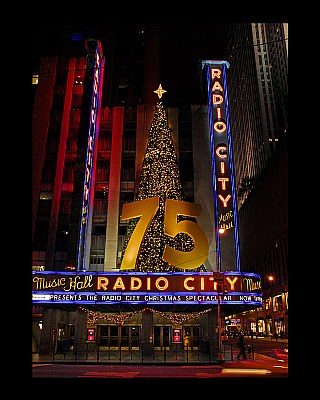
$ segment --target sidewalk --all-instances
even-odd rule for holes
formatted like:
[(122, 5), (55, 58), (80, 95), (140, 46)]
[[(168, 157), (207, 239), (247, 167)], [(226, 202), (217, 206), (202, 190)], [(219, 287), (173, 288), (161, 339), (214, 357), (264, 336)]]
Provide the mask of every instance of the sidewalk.
[(250, 336), (245, 336), (243, 337), (247, 340), (249, 339), (254, 341), (258, 340), (259, 341), (270, 341), (276, 343), (287, 343), (288, 345), (288, 338), (282, 338), (284, 339), (278, 338), (277, 340), (269, 336), (270, 337), (260, 337), (252, 339), (251, 338)]
[[(46, 355), (32, 354), (32, 364), (81, 364), (112, 365), (143, 365), (147, 366), (166, 365), (178, 365), (182, 366), (189, 365), (204, 365), (208, 366), (213, 365), (219, 365), (225, 367), (232, 368), (247, 367), (249, 366), (257, 368), (271, 368), (274, 364), (278, 362), (277, 358), (258, 353), (255, 353), (253, 358), (249, 356), (246, 360), (237, 360), (235, 357), (233, 361), (229, 359), (221, 360), (216, 359), (209, 362), (207, 361), (195, 360), (187, 362), (180, 361), (172, 361), (168, 360), (164, 361), (152, 361), (152, 360), (141, 362), (141, 360), (98, 360), (93, 358), (72, 360), (73, 359), (63, 359), (60, 354), (53, 357), (53, 355)], [(288, 357), (283, 357), (279, 354), (279, 358), (283, 358), (286, 363)]]
[[(141, 364), (142, 365), (190, 365), (226, 365), (234, 367), (245, 364), (252, 364), (259, 365), (264, 364), (268, 365), (273, 364), (278, 359), (275, 357), (270, 357), (266, 355), (255, 352), (253, 359), (249, 354), (247, 360), (236, 360), (235, 355), (233, 360), (227, 357), (223, 360), (215, 359), (211, 361), (198, 359), (190, 359), (184, 362), (183, 360), (177, 361), (167, 359), (166, 361), (157, 359), (153, 360), (146, 360), (142, 361), (138, 358), (130, 359), (124, 356), (121, 360), (115, 359), (97, 359), (91, 355), (86, 359), (82, 357), (75, 360), (71, 356), (64, 357), (63, 354), (55, 354), (57, 355), (48, 354), (40, 355), (37, 353), (32, 353), (32, 363), (37, 364), (41, 363), (70, 364), (94, 364), (125, 365)], [(281, 344), (288, 344), (288, 339), (281, 339), (279, 338), (276, 340), (270, 337), (261, 337), (253, 339), (249, 336), (245, 336), (245, 340), (247, 344), (264, 341), (269, 341)], [(288, 358), (288, 354), (283, 353), (278, 355), (279, 359), (283, 358), (286, 362)]]
[(40, 355), (36, 353), (32, 355), (32, 363), (38, 363), (75, 364), (121, 364), (126, 365), (130, 364), (153, 365), (165, 364), (168, 365), (193, 365), (197, 364), (210, 365), (218, 365), (225, 364), (232, 365), (252, 363), (256, 363), (258, 364), (265, 363), (269, 361), (273, 362), (277, 359), (262, 354), (256, 353), (254, 355), (254, 359), (248, 356), (247, 360), (237, 360), (236, 357), (233, 361), (229, 360), (219, 360), (217, 359), (210, 362), (192, 361), (188, 363), (181, 362), (167, 361), (161, 361), (163, 362), (155, 361), (156, 362), (148, 361), (143, 362), (131, 361), (104, 361), (93, 359), (77, 359), (76, 361), (68, 359), (57, 358), (57, 356), (49, 355)]

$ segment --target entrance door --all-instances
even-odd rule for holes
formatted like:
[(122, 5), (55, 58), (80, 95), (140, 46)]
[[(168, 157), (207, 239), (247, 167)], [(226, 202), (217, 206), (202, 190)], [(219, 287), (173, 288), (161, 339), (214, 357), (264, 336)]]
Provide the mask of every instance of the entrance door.
[(121, 329), (121, 347), (127, 349), (139, 349), (139, 345), (140, 341), (139, 339), (140, 331), (140, 327), (138, 326), (122, 326)]
[(72, 349), (74, 345), (75, 331), (75, 325), (73, 324), (68, 324), (67, 327), (67, 337), (69, 340), (70, 346)]
[(199, 349), (200, 337), (200, 326), (185, 326), (187, 327), (183, 327), (183, 341), (185, 350), (188, 346), (188, 349), (193, 350), (197, 350)]
[(139, 349), (139, 345), (140, 343), (139, 339), (140, 331), (140, 327), (138, 326), (134, 326), (130, 327), (130, 336), (131, 348), (134, 349)]
[(122, 348), (129, 349), (129, 327), (127, 326), (121, 326), (121, 346)]
[(117, 350), (121, 344), (121, 348), (128, 349), (132, 348), (139, 349), (140, 326), (127, 326), (125, 325), (120, 327), (113, 325), (98, 325), (98, 342), (101, 346), (105, 346), (114, 350)]
[(105, 346), (109, 348), (117, 349), (119, 344), (119, 339), (118, 326), (98, 325), (97, 326), (97, 341), (100, 345), (101, 346)]
[(157, 349), (161, 349), (164, 347), (169, 349), (170, 347), (170, 331), (171, 327), (169, 326), (154, 326), (154, 348)]

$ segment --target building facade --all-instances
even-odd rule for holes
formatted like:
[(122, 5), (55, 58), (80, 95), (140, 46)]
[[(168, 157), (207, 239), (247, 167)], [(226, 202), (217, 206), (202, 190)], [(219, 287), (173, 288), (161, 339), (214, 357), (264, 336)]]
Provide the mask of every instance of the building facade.
[[(111, 272), (117, 273), (120, 268), (128, 223), (121, 219), (123, 205), (135, 200), (148, 139), (148, 134), (156, 108), (157, 97), (154, 92), (158, 84), (151, 88), (151, 82), (159, 78), (159, 70), (142, 68), (147, 64), (140, 63), (140, 80), (143, 71), (144, 81), (143, 88), (133, 90), (134, 85), (126, 73), (107, 89), (111, 78), (104, 75), (111, 68), (98, 39), (85, 40), (86, 46), (77, 47), (74, 56), (54, 54), (42, 57), (38, 73), (33, 114), (33, 188), (32, 192), (33, 238), (32, 267), (34, 271), (72, 271), (84, 264), (87, 271), (96, 273)], [(186, 201), (202, 204), (202, 211), (197, 220), (208, 238), (208, 256), (204, 264), (206, 271), (216, 271), (216, 258), (215, 221), (213, 197), (208, 108), (206, 104), (168, 107), (167, 116), (179, 165), (181, 182)], [(101, 308), (98, 320), (94, 326), (96, 341), (109, 346), (121, 343), (126, 347), (137, 347), (137, 343), (163, 348), (173, 342), (175, 326), (168, 318), (168, 311), (177, 318), (182, 314), (193, 313), (191, 319), (180, 325), (182, 338), (186, 338), (191, 347), (198, 349), (203, 341), (210, 342), (213, 349), (217, 348), (218, 341), (215, 329), (217, 325), (217, 313), (205, 305), (187, 309), (183, 307), (144, 309), (130, 316), (130, 308), (116, 310), (109, 307)], [(56, 330), (59, 343), (67, 338), (70, 343), (85, 343), (88, 326), (88, 315), (95, 310), (82, 310), (67, 304), (53, 307), (33, 305), (33, 352), (48, 353), (53, 326)], [(159, 39), (155, 28), (146, 41), (153, 44)], [(124, 324), (118, 324), (118, 313), (125, 319)], [(230, 315), (230, 309), (225, 308), (224, 315)], [(148, 50), (156, 51), (154, 46), (149, 44)], [(120, 59), (114, 57), (110, 65)]]

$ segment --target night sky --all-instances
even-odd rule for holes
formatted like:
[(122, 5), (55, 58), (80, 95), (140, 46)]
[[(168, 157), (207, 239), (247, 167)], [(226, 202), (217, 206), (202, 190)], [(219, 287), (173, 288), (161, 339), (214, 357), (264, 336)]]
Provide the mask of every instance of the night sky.
[[(224, 59), (223, 36), (224, 25), (213, 23), (168, 22), (166, 23), (144, 23), (138, 24), (146, 27), (146, 31), (153, 24), (159, 24), (160, 38), (160, 80), (164, 89), (168, 90), (167, 99), (173, 102), (179, 101), (182, 95), (185, 103), (192, 103), (191, 98), (195, 96), (195, 93), (200, 92), (200, 83), (201, 59)], [(88, 36), (96, 34), (106, 39), (103, 48), (107, 58), (107, 48), (108, 38), (112, 36), (112, 28), (116, 25), (128, 30), (136, 24), (112, 23), (95, 24), (63, 23), (54, 23), (42, 20), (37, 23), (33, 32), (33, 70), (37, 70), (39, 55), (50, 54), (61, 54), (61, 50), (65, 44), (63, 32), (83, 31)], [(122, 37), (116, 40), (122, 41)], [(124, 51), (130, 51), (130, 47)]]
[[(160, 82), (163, 88), (167, 90), (166, 99), (173, 106), (177, 106), (181, 101), (185, 104), (202, 104), (201, 97), (201, 60), (225, 60), (231, 62), (227, 58), (225, 44), (225, 32), (229, 23), (221, 22), (203, 22), (198, 23), (190, 22), (166, 22), (156, 23), (144, 22), (122, 23), (109, 22), (97, 23), (96, 21), (83, 23), (75, 22), (60, 22), (41, 19), (34, 24), (32, 33), (33, 39), (32, 70), (37, 71), (39, 55), (48, 54), (61, 54), (61, 49), (65, 47), (66, 40), (63, 32), (83, 32), (88, 36), (102, 38), (103, 50), (107, 60), (109, 50), (108, 45), (114, 38), (112, 29), (116, 26), (121, 33), (117, 36), (122, 36), (121, 32), (129, 31), (134, 27), (133, 32), (137, 31), (136, 26), (137, 24), (148, 29), (156, 24), (160, 31)], [(279, 22), (279, 17), (262, 16), (255, 16), (243, 21), (239, 18), (237, 23), (252, 22)], [(122, 37), (116, 38), (117, 42), (122, 42), (128, 46), (123, 50), (118, 51), (125, 55), (131, 51), (130, 46), (126, 42), (128, 37), (125, 33)], [(282, 18), (286, 23), (287, 19)]]

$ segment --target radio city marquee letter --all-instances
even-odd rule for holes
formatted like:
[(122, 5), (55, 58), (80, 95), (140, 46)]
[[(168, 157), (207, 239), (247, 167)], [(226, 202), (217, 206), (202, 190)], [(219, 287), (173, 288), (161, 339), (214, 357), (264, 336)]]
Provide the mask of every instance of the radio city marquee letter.
[(32, 276), (33, 295), (32, 299), (33, 303), (46, 303), (99, 304), (122, 303), (149, 304), (215, 304), (219, 293), (221, 304), (246, 304), (261, 305), (261, 283), (259, 275), (253, 273), (227, 272), (218, 276), (214, 273), (208, 272), (175, 273), (171, 272), (165, 273), (123, 272), (118, 273), (106, 272), (79, 273), (73, 272), (43, 272), (33, 271)]

